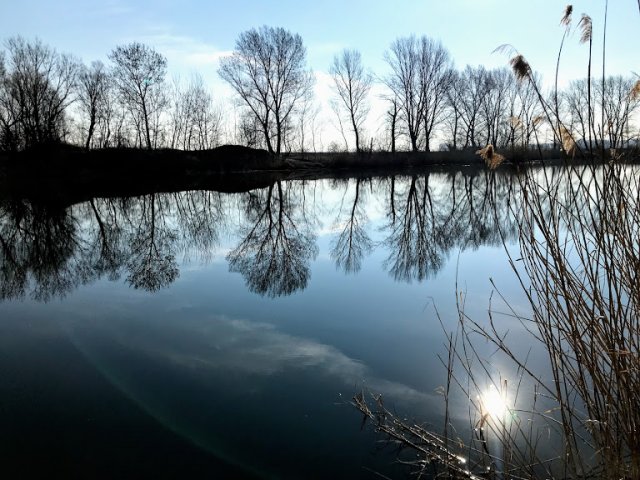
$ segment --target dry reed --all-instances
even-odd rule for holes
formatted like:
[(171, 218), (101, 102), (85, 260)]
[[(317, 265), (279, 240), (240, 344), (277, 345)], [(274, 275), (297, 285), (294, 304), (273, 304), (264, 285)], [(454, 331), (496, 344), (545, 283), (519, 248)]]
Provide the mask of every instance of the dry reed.
[(574, 157), (576, 152), (577, 147), (576, 143), (568, 129), (562, 125), (560, 127), (560, 133), (563, 151), (564, 150), (568, 156)]
[(637, 80), (632, 88), (630, 92), (630, 96), (632, 100), (636, 100), (640, 99), (640, 80)]
[(573, 10), (573, 6), (568, 4), (565, 8), (563, 16), (560, 23), (561, 25), (568, 26), (571, 24), (571, 18)]
[(562, 414), (563, 438), (572, 475), (581, 476), (594, 473), (605, 478), (640, 478), (640, 436), (636, 433), (640, 425), (640, 365), (638, 354), (640, 350), (640, 292), (638, 280), (640, 261), (639, 227), (640, 223), (640, 171), (618, 164), (606, 164), (598, 169), (588, 167), (579, 172), (568, 168), (562, 178), (555, 182), (543, 181), (530, 175), (524, 177), (522, 187), (526, 194), (525, 212), (520, 225), (521, 267), (512, 261), (532, 308), (537, 334), (548, 353), (554, 380), (549, 386)]
[(592, 41), (592, 21), (591, 17), (585, 14), (582, 14), (581, 19), (578, 24), (581, 31), (580, 43), (586, 43)]
[(523, 55), (519, 54), (511, 58), (510, 63), (515, 76), (518, 81), (522, 81), (531, 78), (531, 68), (529, 64), (526, 60)]
[(505, 159), (505, 157), (495, 151), (493, 145), (489, 144), (483, 148), (476, 151), (476, 154), (480, 155), (490, 169), (494, 169), (498, 167)]

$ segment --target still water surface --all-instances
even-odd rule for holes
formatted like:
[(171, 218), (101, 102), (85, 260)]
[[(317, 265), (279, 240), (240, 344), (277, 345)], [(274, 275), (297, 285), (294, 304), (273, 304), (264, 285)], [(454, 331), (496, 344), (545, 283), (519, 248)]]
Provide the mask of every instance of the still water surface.
[(44, 470), (55, 476), (77, 477), (232, 478), (375, 478), (373, 471), (394, 475), (402, 473), (391, 452), (379, 453), (379, 437), (360, 425), (361, 417), (348, 401), (361, 388), (384, 395), (385, 404), (406, 417), (429, 423), (441, 432), (444, 405), (437, 391), (446, 375), (438, 356), (444, 354), (444, 331), (456, 328), (455, 289), (466, 291), (466, 313), (479, 319), (487, 314), (492, 279), (517, 307), (522, 298), (503, 250), (514, 243), (519, 194), (515, 176), (471, 170), (383, 178), (277, 182), (269, 188), (236, 194), (196, 191), (127, 198), (97, 198), (73, 206), (55, 207), (7, 200), (0, 210), (0, 458), (3, 470), (25, 475)]

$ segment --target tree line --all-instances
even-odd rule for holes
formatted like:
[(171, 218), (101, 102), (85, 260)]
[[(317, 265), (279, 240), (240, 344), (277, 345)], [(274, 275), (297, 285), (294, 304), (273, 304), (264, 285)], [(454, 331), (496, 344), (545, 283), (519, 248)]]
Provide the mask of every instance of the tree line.
[(149, 149), (163, 147), (178, 148), (187, 150), (212, 148), (220, 143), (222, 121), (221, 114), (201, 77), (196, 76), (185, 86), (177, 80), (172, 83), (167, 81), (167, 59), (149, 46), (136, 42), (116, 47), (109, 55), (109, 66), (97, 60), (87, 66), (70, 55), (59, 53), (39, 40), (29, 41), (16, 36), (5, 42), (5, 52), (0, 52), (0, 150), (18, 151), (53, 143), (67, 142), (80, 144), (87, 148), (136, 147)]
[[(143, 148), (210, 149), (224, 142), (263, 148), (274, 154), (318, 149), (320, 127), (317, 120), (320, 109), (313, 98), (315, 76), (308, 66), (303, 38), (284, 29), (265, 26), (240, 33), (232, 54), (222, 59), (217, 73), (234, 90), (239, 110), (231, 130), (202, 77), (196, 75), (186, 84), (178, 79), (167, 80), (167, 59), (150, 46), (135, 42), (117, 47), (108, 54), (109, 64), (96, 61), (87, 66), (71, 55), (59, 53), (39, 40), (29, 41), (19, 36), (7, 40), (0, 56), (0, 150), (19, 151), (45, 144), (67, 142), (90, 148), (131, 147)], [(384, 76), (375, 75), (366, 69), (358, 50), (346, 49), (335, 55), (329, 69), (333, 84), (333, 97), (330, 102), (336, 127), (344, 143), (328, 145), (329, 150), (420, 150), (476, 148), (490, 144), (498, 148), (527, 148), (548, 144), (559, 148), (563, 141), (551, 123), (548, 111), (553, 109), (577, 142), (593, 141), (616, 148), (638, 145), (639, 131), (633, 119), (640, 103), (640, 84), (634, 77), (608, 76), (602, 83), (576, 79), (563, 90), (539, 91), (540, 77), (531, 71), (525, 82), (507, 68), (489, 69), (478, 65), (457, 69), (448, 50), (438, 41), (423, 35), (395, 38), (383, 57), (390, 70)], [(374, 83), (384, 87), (377, 101), (385, 104), (385, 113), (376, 132), (365, 130), (371, 111)], [(602, 120), (595, 126), (594, 117)]]

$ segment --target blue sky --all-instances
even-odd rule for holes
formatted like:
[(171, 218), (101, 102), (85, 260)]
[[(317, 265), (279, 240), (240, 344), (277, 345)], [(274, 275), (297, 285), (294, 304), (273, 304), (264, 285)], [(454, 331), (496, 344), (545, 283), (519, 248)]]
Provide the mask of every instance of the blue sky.
[[(170, 72), (186, 77), (196, 70), (222, 97), (230, 95), (217, 76), (218, 59), (233, 49), (236, 36), (244, 30), (262, 25), (281, 26), (301, 35), (307, 48), (310, 67), (316, 71), (319, 80), (316, 90), (320, 99), (329, 95), (327, 71), (333, 55), (345, 47), (360, 49), (365, 65), (378, 75), (385, 75), (387, 68), (383, 60), (384, 52), (395, 38), (411, 34), (426, 35), (441, 40), (451, 53), (457, 66), (484, 64), (488, 67), (506, 66), (508, 58), (492, 51), (503, 43), (513, 44), (544, 77), (548, 84), (552, 81), (558, 47), (563, 31), (559, 24), (566, 2), (554, 0), (401, 0), (383, 2), (372, 0), (306, 2), (299, 0), (237, 0), (233, 1), (163, 0), (155, 1), (107, 0), (100, 2), (81, 0), (3, 0), (0, 4), (0, 36), (4, 39), (17, 33), (31, 39), (37, 36), (60, 51), (73, 53), (87, 62), (96, 59), (106, 60), (107, 54), (114, 46), (136, 40), (152, 46), (168, 57)], [(628, 75), (633, 71), (640, 73), (640, 14), (636, 0), (610, 0), (607, 45), (607, 68), (609, 73)], [(560, 75), (561, 84), (586, 76), (587, 46), (579, 44), (579, 33), (575, 31), (566, 43)], [(582, 0), (574, 2), (574, 27), (584, 11), (594, 19), (594, 71), (600, 71), (604, 0)]]
[[(281, 26), (301, 34), (307, 47), (310, 65), (315, 70), (326, 71), (334, 53), (345, 47), (361, 49), (365, 63), (377, 73), (384, 72), (383, 53), (394, 38), (413, 33), (439, 38), (450, 51), (458, 66), (481, 63), (490, 66), (506, 65), (506, 57), (490, 53), (502, 43), (511, 43), (526, 56), (534, 67), (548, 73), (552, 71), (562, 31), (559, 22), (565, 3), (552, 0), (452, 0), (348, 1), (326, 0), (322, 2), (247, 0), (223, 1), (170, 0), (146, 1), (108, 0), (101, 2), (82, 0), (23, 0), (2, 2), (0, 6), (0, 31), (3, 38), (18, 34), (31, 38), (36, 36), (60, 50), (76, 54), (86, 61), (103, 57), (116, 45), (133, 40), (145, 41), (166, 54), (176, 70), (198, 69), (204, 76), (215, 75), (217, 55), (232, 49), (239, 32), (260, 25)], [(612, 72), (625, 74), (640, 67), (640, 54), (636, 51), (640, 42), (640, 16), (636, 0), (611, 0), (609, 8), (608, 65)], [(573, 78), (583, 74), (587, 48), (578, 44), (578, 34), (569, 39), (563, 70), (566, 76)], [(574, 2), (574, 24), (583, 11), (593, 17), (596, 50), (600, 50), (604, 0), (584, 0)]]

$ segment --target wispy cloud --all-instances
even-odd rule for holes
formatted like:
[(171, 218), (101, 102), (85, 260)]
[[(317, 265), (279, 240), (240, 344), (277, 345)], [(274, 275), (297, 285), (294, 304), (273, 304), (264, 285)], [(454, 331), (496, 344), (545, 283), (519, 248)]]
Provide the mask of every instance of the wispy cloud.
[(232, 51), (221, 50), (213, 45), (188, 36), (176, 35), (162, 33), (145, 35), (141, 40), (159, 50), (162, 54), (166, 56), (170, 64), (196, 68), (199, 67), (216, 66), (221, 58), (231, 55)]
[(185, 63), (196, 66), (207, 65), (217, 65), (221, 58), (226, 57), (232, 55), (232, 51), (216, 51), (209, 53), (202, 52), (187, 54), (185, 57)]
[(377, 376), (364, 362), (350, 357), (335, 347), (306, 338), (285, 333), (270, 324), (217, 316), (205, 319), (184, 319), (179, 322), (170, 322), (159, 324), (157, 318), (153, 324), (135, 325), (134, 330), (145, 331), (143, 336), (131, 331), (132, 325), (118, 322), (92, 326), (106, 330), (106, 337), (110, 337), (122, 348), (140, 353), (161, 363), (166, 362), (193, 372), (199, 370), (207, 379), (218, 374), (252, 377), (284, 375), (301, 370), (308, 371), (310, 380), (317, 376), (333, 378), (337, 388), (351, 392), (359, 385), (365, 385), (372, 391), (421, 409), (431, 405), (433, 409), (441, 401), (435, 393), (419, 391), (413, 387), (399, 382)]

